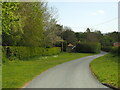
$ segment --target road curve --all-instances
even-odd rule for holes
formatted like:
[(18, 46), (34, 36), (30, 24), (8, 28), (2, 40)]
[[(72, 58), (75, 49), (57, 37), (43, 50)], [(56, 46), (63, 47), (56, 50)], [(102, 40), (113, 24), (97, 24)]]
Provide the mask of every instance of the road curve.
[(23, 88), (107, 88), (107, 87), (101, 84), (92, 74), (89, 67), (90, 62), (94, 59), (98, 57), (102, 56), (106, 54), (105, 52), (101, 52), (101, 53), (96, 55), (90, 56), (85, 57), (71, 61), (58, 65), (44, 72), (40, 75), (34, 79), (25, 87)]

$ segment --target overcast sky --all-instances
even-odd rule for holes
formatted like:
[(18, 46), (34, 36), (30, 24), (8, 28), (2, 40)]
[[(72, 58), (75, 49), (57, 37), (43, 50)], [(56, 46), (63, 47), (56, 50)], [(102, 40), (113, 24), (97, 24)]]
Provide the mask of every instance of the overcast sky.
[(99, 30), (103, 32), (101, 33), (105, 33), (114, 31), (118, 31), (118, 3), (116, 2), (49, 2), (49, 0), (48, 1), (48, 5), (53, 7), (57, 8), (59, 17), (58, 18), (58, 23), (62, 25), (71, 27), (73, 31), (78, 32), (84, 32), (86, 29), (88, 27), (94, 30)]

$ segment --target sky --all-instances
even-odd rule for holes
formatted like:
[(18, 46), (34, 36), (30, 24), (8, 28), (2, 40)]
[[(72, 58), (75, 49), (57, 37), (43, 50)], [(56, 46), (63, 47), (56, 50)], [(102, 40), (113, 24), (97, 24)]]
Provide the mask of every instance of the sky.
[(89, 27), (91, 30), (95, 31), (93, 30), (99, 30), (103, 33), (111, 32), (116, 31), (118, 31), (118, 2), (49, 2), (49, 0), (48, 1), (48, 6), (51, 7), (51, 6), (57, 9), (58, 13), (57, 12), (58, 16), (58, 24), (62, 24), (60, 25), (71, 27), (72, 30), (76, 32), (83, 32), (87, 30), (85, 29)]

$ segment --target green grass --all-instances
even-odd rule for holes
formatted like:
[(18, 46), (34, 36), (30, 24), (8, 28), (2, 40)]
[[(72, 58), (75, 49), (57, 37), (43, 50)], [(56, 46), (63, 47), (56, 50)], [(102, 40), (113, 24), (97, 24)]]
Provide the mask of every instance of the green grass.
[(120, 57), (116, 56), (115, 56), (111, 54), (107, 54), (107, 55), (100, 57), (92, 61), (90, 65), (91, 69), (95, 75), (98, 79), (99, 80), (103, 83), (106, 83), (116, 87), (118, 87), (118, 58)]
[(1, 90), (2, 86), (2, 61), (1, 56), (2, 58), (2, 51), (0, 46), (0, 90)]
[(0, 63), (0, 90), (1, 90), (2, 86), (2, 67)]
[(18, 60), (6, 62), (7, 63), (3, 64), (3, 71), (2, 69), (3, 73), (2, 71), (3, 76), (2, 79), (3, 77), (2, 86), (4, 88), (17, 88), (21, 87), (26, 83), (29, 81), (30, 81), (35, 77), (44, 71), (56, 65), (72, 60), (83, 57), (91, 55), (92, 55), (94, 54), (90, 54), (76, 53), (61, 53), (61, 54), (53, 56), (39, 57), (32, 58), (26, 61), (22, 61)]

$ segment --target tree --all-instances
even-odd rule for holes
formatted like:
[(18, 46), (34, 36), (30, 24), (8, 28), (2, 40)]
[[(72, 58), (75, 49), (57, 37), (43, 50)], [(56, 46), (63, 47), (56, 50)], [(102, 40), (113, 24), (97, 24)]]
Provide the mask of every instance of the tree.
[(91, 32), (89, 28), (88, 29), (87, 27), (86, 32), (90, 33), (88, 32)]
[(45, 46), (45, 47), (49, 45), (50, 46), (54, 46), (55, 43), (61, 40), (61, 38), (62, 26), (57, 24), (56, 11), (56, 9), (52, 8), (49, 9), (46, 2), (24, 2), (20, 3), (16, 2), (3, 2), (2, 7), (3, 5), (2, 12), (2, 22), (3, 30), (2, 28), (3, 33), (2, 34), (3, 40), (3, 44), (8, 46), (10, 45), (15, 46), (13, 45), (26, 46), (38, 46), (42, 47)]
[(87, 33), (85, 32), (76, 32), (75, 34), (78, 41), (82, 42), (86, 42)]
[(45, 33), (44, 42), (45, 40), (44, 46), (47, 47), (51, 47), (55, 46), (55, 44), (62, 40), (61, 37), (62, 28), (63, 28), (61, 25), (57, 24), (57, 19), (56, 14), (57, 16), (57, 10), (56, 9), (52, 7), (50, 9), (46, 9), (48, 8), (46, 4), (45, 6), (45, 10), (44, 8), (45, 12), (43, 13), (45, 17), (44, 18), (44, 35)]
[(18, 13), (19, 11), (21, 16), (22, 16), (24, 24), (25, 24), (23, 28), (24, 34), (23, 33), (22, 38), (20, 42), (19, 41), (19, 45), (28, 46), (43, 46), (43, 36), (44, 38), (43, 29), (43, 22), (42, 7), (40, 3), (42, 2), (23, 2), (25, 3), (20, 3), (20, 7)]
[(90, 32), (88, 33), (87, 34), (86, 40), (87, 39), (86, 41), (89, 42), (99, 42), (97, 35), (93, 32)]
[(112, 46), (115, 41), (114, 39), (106, 35), (104, 35), (101, 40), (102, 41), (100, 41), (103, 47)]
[(120, 42), (120, 32), (117, 32), (116, 31), (106, 34), (115, 40), (115, 42)]
[(71, 43), (71, 44), (75, 45), (77, 41), (75, 34), (69, 27), (65, 27), (67, 28), (63, 28), (66, 30), (63, 32), (63, 39), (67, 41), (67, 44)]
[(8, 46), (13, 45), (17, 45), (17, 44), (20, 40), (21, 38), (22, 33), (23, 35), (23, 28), (22, 30), (23, 26), (22, 19), (19, 13), (16, 12), (19, 8), (20, 3), (16, 2), (3, 2), (2, 5), (2, 44), (5, 45), (10, 45)]

